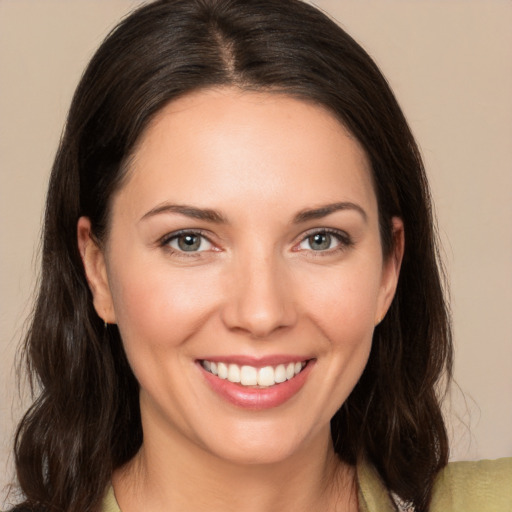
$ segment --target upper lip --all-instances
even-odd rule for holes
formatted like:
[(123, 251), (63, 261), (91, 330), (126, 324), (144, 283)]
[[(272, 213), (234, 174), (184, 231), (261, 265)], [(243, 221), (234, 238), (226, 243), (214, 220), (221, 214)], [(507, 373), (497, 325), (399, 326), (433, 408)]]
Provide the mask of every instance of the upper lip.
[(259, 368), (267, 366), (276, 366), (280, 364), (286, 364), (307, 361), (314, 358), (310, 356), (283, 354), (278, 354), (272, 355), (258, 357), (243, 355), (210, 356), (199, 358), (198, 361), (204, 361), (204, 360), (217, 363), (222, 362), (222, 363), (235, 364), (241, 366), (245, 365)]

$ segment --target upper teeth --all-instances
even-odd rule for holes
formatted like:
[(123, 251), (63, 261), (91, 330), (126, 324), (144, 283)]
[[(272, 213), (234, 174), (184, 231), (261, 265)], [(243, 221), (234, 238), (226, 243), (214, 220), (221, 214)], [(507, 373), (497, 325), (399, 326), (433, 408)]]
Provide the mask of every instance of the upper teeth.
[(247, 365), (240, 366), (236, 364), (231, 364), (220, 362), (219, 363), (203, 360), (201, 365), (208, 371), (222, 379), (226, 379), (231, 382), (235, 383), (239, 383), (244, 386), (271, 386), (277, 383), (281, 383), (292, 378), (299, 373), (305, 366), (306, 362), (298, 362), (278, 365), (274, 367), (270, 366), (259, 368)]

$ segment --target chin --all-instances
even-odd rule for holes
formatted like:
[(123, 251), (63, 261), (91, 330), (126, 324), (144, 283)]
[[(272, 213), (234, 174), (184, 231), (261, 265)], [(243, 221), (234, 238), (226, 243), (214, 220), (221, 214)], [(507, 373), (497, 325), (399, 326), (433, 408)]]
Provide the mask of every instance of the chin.
[(270, 465), (278, 464), (291, 458), (297, 450), (289, 446), (285, 446), (281, 443), (275, 443), (267, 441), (260, 443), (254, 443), (253, 441), (249, 447), (240, 445), (233, 445), (229, 447), (221, 447), (217, 448), (212, 451), (213, 455), (229, 463), (241, 466)]
[(232, 428), (225, 432), (221, 439), (216, 439), (214, 443), (209, 442), (205, 447), (213, 455), (228, 462), (239, 465), (265, 465), (278, 464), (294, 458), (314, 444), (317, 438), (330, 437), (330, 425), (326, 431), (316, 435), (301, 429), (291, 427), (285, 422), (281, 421), (278, 425), (272, 424), (261, 424), (243, 425), (238, 428)]

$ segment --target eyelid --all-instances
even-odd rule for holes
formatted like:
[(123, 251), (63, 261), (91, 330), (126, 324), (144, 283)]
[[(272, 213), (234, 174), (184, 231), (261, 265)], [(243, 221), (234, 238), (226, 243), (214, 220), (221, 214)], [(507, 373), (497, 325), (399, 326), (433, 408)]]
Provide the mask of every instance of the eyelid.
[[(207, 252), (213, 250), (218, 250), (217, 246), (214, 243), (211, 239), (208, 232), (201, 229), (181, 229), (166, 234), (157, 241), (158, 245), (174, 253), (188, 257), (191, 256), (196, 256), (204, 252)], [(170, 246), (170, 242), (184, 235), (191, 235), (198, 236), (206, 240), (212, 247), (208, 249), (199, 251), (191, 251), (189, 252), (180, 250)]]
[[(331, 254), (337, 251), (346, 249), (352, 246), (354, 242), (351, 236), (345, 231), (333, 228), (321, 227), (323, 228), (313, 228), (301, 234), (299, 240), (294, 245), (292, 249), (295, 252), (305, 251), (312, 252), (319, 256), (323, 254)], [(317, 251), (304, 249), (300, 249), (299, 246), (310, 237), (316, 234), (320, 234), (323, 233), (332, 235), (339, 241), (340, 245), (333, 248), (322, 251)]]
[[(339, 251), (345, 250), (355, 244), (352, 237), (346, 231), (333, 228), (321, 227), (316, 228), (312, 228), (301, 234), (297, 242), (295, 242), (292, 248), (292, 252), (300, 252), (305, 251), (313, 253), (317, 256), (326, 255)], [(192, 229), (182, 229), (168, 233), (161, 237), (157, 242), (157, 244), (173, 253), (187, 257), (196, 257), (205, 252), (222, 250), (211, 240), (211, 233), (202, 229), (190, 228)], [(171, 241), (179, 237), (187, 234), (199, 236), (205, 239), (212, 247), (208, 249), (199, 251), (183, 251), (174, 248), (169, 245)], [(299, 247), (307, 238), (320, 233), (325, 233), (333, 236), (339, 241), (339, 245), (331, 249), (320, 251), (301, 249)]]

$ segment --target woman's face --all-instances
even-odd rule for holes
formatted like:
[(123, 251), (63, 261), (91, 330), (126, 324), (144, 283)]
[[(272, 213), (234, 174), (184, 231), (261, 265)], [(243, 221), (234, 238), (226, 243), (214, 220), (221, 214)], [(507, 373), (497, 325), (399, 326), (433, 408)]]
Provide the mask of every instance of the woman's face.
[[(88, 220), (79, 220), (79, 240), (99, 316), (118, 325), (129, 362), (140, 385), (144, 443), (168, 439), (206, 451), (221, 458), (239, 462), (276, 462), (329, 437), (329, 421), (354, 387), (367, 362), (375, 323), (384, 315), (395, 291), (402, 245), (389, 260), (383, 261), (379, 233), (377, 207), (368, 161), (359, 144), (333, 116), (320, 107), (282, 95), (222, 89), (197, 92), (172, 102), (156, 116), (140, 140), (125, 183), (113, 200), (111, 228), (103, 254), (88, 237)], [(396, 239), (401, 239), (401, 223), (394, 221)]]

